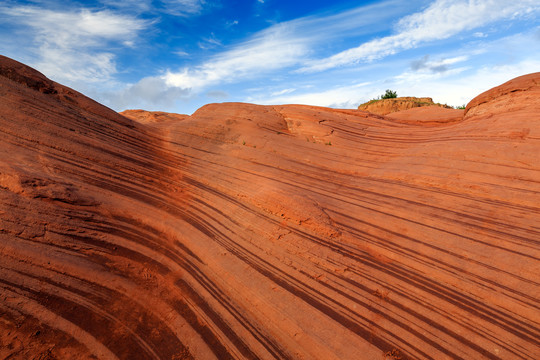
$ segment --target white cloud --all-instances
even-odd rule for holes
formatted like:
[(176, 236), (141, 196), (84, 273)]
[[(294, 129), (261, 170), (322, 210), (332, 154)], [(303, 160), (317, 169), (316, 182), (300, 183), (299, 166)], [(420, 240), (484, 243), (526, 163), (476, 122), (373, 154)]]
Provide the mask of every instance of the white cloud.
[(110, 8), (118, 9), (124, 12), (135, 13), (140, 13), (156, 11), (172, 15), (185, 17), (188, 16), (197, 15), (203, 11), (206, 0), (127, 0), (100, 0), (100, 2)]
[(451, 53), (463, 55), (451, 57), (441, 56), (443, 62), (453, 65), (460, 64), (459, 68), (449, 66), (446, 72), (435, 72), (424, 69), (420, 71), (412, 71), (406, 70), (400, 74), (388, 80), (389, 86), (405, 90), (409, 96), (431, 96), (437, 101), (454, 105), (461, 105), (468, 102), (474, 97), (482, 92), (499, 85), (515, 77), (539, 71), (540, 65), (540, 47), (531, 47), (534, 36), (534, 30), (523, 33), (519, 33), (488, 42), (479, 43), (475, 41), (473, 48), (465, 44), (463, 48), (452, 50)]
[(437, 0), (423, 11), (401, 18), (396, 27), (396, 34), (366, 42), (357, 47), (346, 50), (324, 59), (311, 61), (307, 66), (303, 67), (302, 71), (322, 71), (336, 67), (353, 64), (362, 61), (371, 61), (391, 55), (403, 50), (414, 48), (423, 43), (438, 40), (446, 39), (463, 31), (474, 29), (502, 19), (512, 19), (540, 11), (540, 3), (536, 0), (523, 0), (510, 2), (506, 0)]
[[(512, 35), (487, 42), (466, 44), (456, 49), (445, 48), (444, 52), (420, 58), (418, 69), (410, 69), (410, 60), (402, 59), (374, 63), (364, 66), (362, 72), (357, 68), (341, 69), (341, 78), (334, 80), (336, 72), (317, 75), (318, 83), (310, 89), (300, 85), (294, 93), (278, 94), (263, 88), (252, 90), (256, 95), (249, 96), (243, 100), (264, 104), (298, 103), (343, 108), (354, 108), (358, 105), (383, 93), (385, 89), (397, 90), (398, 96), (423, 96), (432, 97), (435, 102), (447, 103), (455, 106), (465, 104), (481, 93), (518, 76), (540, 71), (540, 47), (530, 47), (535, 43), (538, 29), (534, 28), (526, 32)], [(366, 83), (342, 86), (340, 82), (354, 77), (364, 79)], [(442, 71), (433, 71), (432, 67), (437, 68), (442, 65), (447, 67)]]
[(161, 0), (162, 11), (163, 11), (173, 15), (180, 16), (186, 16), (200, 13), (202, 11), (205, 1), (203, 0)]
[(482, 32), (476, 32), (472, 35), (477, 38), (484, 38), (488, 36), (488, 35)]
[(460, 105), (465, 104), (481, 93), (510, 80), (514, 78), (528, 73), (537, 72), (540, 67), (540, 60), (527, 59), (516, 63), (503, 65), (491, 65), (478, 68), (474, 71), (467, 71), (467, 74), (454, 77), (450, 77), (443, 80), (437, 77), (429, 79), (413, 81), (413, 80), (404, 76), (397, 77), (395, 83), (391, 86), (399, 87), (406, 90), (409, 94), (417, 94), (413, 96), (428, 96), (433, 97), (435, 101), (446, 103), (453, 105)]
[[(349, 36), (356, 36), (368, 33), (387, 19), (406, 10), (407, 4), (397, 0), (389, 0), (377, 4), (359, 7), (335, 14), (305, 17), (274, 25), (256, 34), (250, 39), (229, 50), (216, 55), (210, 60), (197, 66), (167, 72), (165, 78), (168, 85), (191, 89), (196, 92), (212, 84), (236, 82), (248, 78), (253, 78), (269, 72), (299, 65), (305, 63), (317, 44)], [(207, 46), (203, 43), (198, 45)]]
[(381, 94), (388, 88), (397, 90), (399, 96), (427, 96), (432, 97), (434, 101), (457, 105), (465, 104), (478, 94), (522, 74), (539, 66), (540, 62), (516, 64), (512, 66), (492, 67), (484, 67), (472, 75), (443, 81), (445, 86), (441, 86), (441, 74), (421, 75), (413, 78), (413, 74), (405, 73), (392, 79), (382, 79), (378, 81), (350, 86), (343, 86), (321, 91), (315, 91), (291, 95), (287, 94), (279, 95), (248, 97), (244, 101), (262, 104), (303, 104), (336, 108), (355, 108), (360, 104)]
[(447, 68), (443, 71), (432, 71), (428, 69), (420, 71), (407, 71), (392, 78), (399, 84), (404, 84), (407, 86), (411, 86), (414, 84), (421, 82), (438, 80), (444, 78), (451, 76), (457, 75), (471, 68), (467, 66), (461, 66), (463, 67), (451, 68)]
[(124, 11), (142, 12), (149, 11), (151, 8), (152, 0), (100, 0), (100, 2), (108, 7), (120, 9)]
[(209, 61), (193, 68), (185, 68), (178, 72), (167, 72), (165, 78), (168, 85), (191, 89), (197, 91), (211, 84), (232, 82), (241, 78), (253, 77), (263, 73), (293, 65), (299, 62), (301, 58), (307, 54), (308, 49), (302, 38), (291, 37), (286, 25), (273, 27), (260, 33), (250, 40), (226, 52), (219, 54)]
[(8, 21), (24, 27), (28, 32), (25, 37), (31, 36), (37, 49), (36, 53), (38, 60), (31, 64), (55, 80), (72, 82), (76, 81), (95, 82), (108, 80), (112, 74), (116, 73), (115, 56), (111, 51), (106, 51), (107, 44), (120, 44), (127, 47), (133, 47), (138, 33), (147, 26), (147, 22), (125, 15), (120, 15), (107, 10), (99, 11), (82, 10), (78, 11), (54, 11), (32, 6), (23, 6), (11, 7), (1, 6), (0, 13), (8, 16)]
[(102, 52), (98, 53), (78, 52), (72, 49), (68, 50), (51, 46), (45, 45), (40, 48), (41, 59), (33, 65), (46, 75), (56, 81), (62, 82), (66, 81), (72, 83), (81, 82), (94, 83), (106, 81), (110, 80), (112, 74), (117, 72), (115, 61), (114, 62), (115, 54)]
[[(514, 78), (528, 73), (537, 72), (540, 67), (540, 60), (528, 59), (512, 64), (483, 66), (473, 71), (468, 68), (455, 68), (444, 74), (440, 73), (421, 74), (406, 72), (388, 79), (380, 78), (375, 81), (348, 86), (339, 86), (329, 90), (308, 92), (301, 94), (264, 97), (248, 97), (246, 101), (262, 104), (305, 104), (338, 108), (355, 108), (360, 104), (383, 93), (385, 89), (397, 90), (399, 96), (433, 97), (434, 101), (456, 106), (466, 104), (479, 94)], [(464, 70), (468, 70), (466, 76)]]
[[(516, 19), (528, 26), (535, 22), (540, 6), (537, 0), (507, 2), (502, 0), (437, 0), (412, 15), (427, 0), (388, 0), (343, 11), (309, 16), (274, 25), (232, 46), (227, 46), (227, 33), (203, 34), (200, 48), (213, 49), (213, 54), (196, 63), (200, 50), (190, 51), (197, 42), (184, 43), (170, 50), (176, 57), (165, 57), (180, 64), (191, 64), (181, 68), (173, 62), (168, 72), (158, 67), (142, 75), (143, 79), (134, 84), (120, 84), (113, 76), (124, 69), (117, 69), (118, 56), (122, 50), (132, 51), (140, 46), (141, 32), (154, 23), (137, 18), (140, 14), (166, 16), (171, 13), (182, 17), (199, 14), (212, 3), (199, 0), (99, 0), (113, 10), (47, 10), (42, 6), (16, 6), (0, 5), (0, 21), (10, 27), (10, 34), (0, 41), (4, 49), (14, 54), (12, 34), (19, 36), (28, 46), (20, 47), (35, 56), (22, 59), (54, 79), (84, 91), (117, 110), (142, 106), (158, 110), (178, 111), (179, 104), (192, 110), (210, 99), (253, 102), (269, 104), (284, 103), (303, 103), (324, 106), (352, 108), (390, 88), (402, 95), (431, 96), (437, 101), (460, 105), (479, 92), (521, 74), (538, 63), (530, 60), (539, 54), (532, 45), (537, 44), (540, 34), (537, 27), (526, 39), (517, 38), (502, 45), (492, 42), (509, 30), (517, 32), (519, 24), (507, 22), (505, 29), (496, 21)], [(145, 69), (164, 47), (145, 47), (140, 51)], [(347, 65), (379, 59), (405, 50), (410, 50), (398, 56), (353, 67)], [(395, 27), (389, 36), (373, 39), (373, 35), (389, 29), (393, 23)], [(221, 25), (230, 32), (239, 21), (232, 19)], [(224, 84), (240, 83), (244, 86), (228, 87)], [(342, 52), (338, 51), (351, 46), (351, 42), (358, 46)], [(32, 3), (50, 4), (54, 1), (40, 1)], [(428, 47), (411, 50), (424, 45), (435, 45)], [(444, 47), (445, 54), (436, 53)]]
[(291, 88), (287, 88), (289, 89), (284, 89), (279, 91), (273, 92), (272, 91), (271, 96), (278, 96), (294, 92), (297, 89)]
[(138, 108), (145, 107), (157, 110), (172, 106), (178, 101), (189, 97), (189, 91), (176, 87), (170, 87), (165, 84), (163, 80), (157, 77), (148, 77), (141, 79), (137, 84), (130, 85), (123, 90), (117, 92), (109, 93), (100, 96), (103, 102), (117, 110), (123, 110), (129, 108)]
[(200, 48), (204, 50), (211, 49), (222, 45), (221, 40), (217, 39), (214, 33), (211, 33), (211, 37), (203, 38), (203, 40), (198, 42), (199, 49)]
[(261, 104), (304, 104), (329, 107), (344, 108), (351, 108), (359, 105), (359, 101), (364, 95), (370, 91), (369, 85), (372, 83), (368, 82), (363, 82), (352, 85), (339, 87), (322, 91), (291, 95), (287, 95), (287, 93), (279, 94), (272, 94), (271, 97), (250, 97), (245, 101)]

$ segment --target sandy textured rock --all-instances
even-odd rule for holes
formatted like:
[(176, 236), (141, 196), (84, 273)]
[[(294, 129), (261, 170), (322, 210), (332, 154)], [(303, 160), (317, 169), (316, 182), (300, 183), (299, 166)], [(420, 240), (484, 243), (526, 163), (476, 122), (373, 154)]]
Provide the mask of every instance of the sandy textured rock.
[(420, 107), (433, 107), (433, 106), (452, 109), (449, 106), (432, 102), (432, 98), (426, 97), (416, 98), (418, 97), (399, 97), (397, 98), (384, 99), (376, 100), (372, 100), (359, 106), (358, 109), (370, 112), (371, 113), (381, 115), (386, 115), (392, 113)]
[(456, 109), (444, 108), (435, 105), (433, 106), (427, 106), (417, 107), (405, 110), (390, 113), (386, 117), (398, 122), (413, 124), (422, 124), (426, 125), (431, 124), (438, 124), (462, 121), (465, 111), (461, 109)]
[(120, 113), (125, 116), (138, 122), (145, 123), (149, 123), (171, 121), (176, 121), (185, 119), (189, 117), (188, 115), (177, 114), (158, 111), (147, 111), (138, 109), (136, 110), (126, 110)]
[[(44, 92), (15, 77), (0, 77), (0, 358), (119, 359), (531, 359), (539, 358), (540, 188), (540, 116), (537, 84), (540, 74), (534, 74), (487, 92), (469, 105), (467, 114), (432, 109), (388, 118), (357, 110), (340, 110), (307, 106), (262, 106), (234, 103), (207, 105), (189, 117), (169, 115), (166, 121), (155, 121), (155, 115), (138, 112), (132, 121), (66, 87), (52, 82), (53, 92)], [(0, 66), (11, 67), (10, 60), (0, 57)]]

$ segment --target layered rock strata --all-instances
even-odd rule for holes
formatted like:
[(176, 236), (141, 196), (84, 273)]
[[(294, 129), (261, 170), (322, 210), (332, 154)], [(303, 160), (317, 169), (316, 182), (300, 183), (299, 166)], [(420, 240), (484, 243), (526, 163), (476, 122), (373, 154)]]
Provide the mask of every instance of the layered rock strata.
[(461, 113), (430, 115), (419, 113), (385, 117), (358, 110), (342, 110), (305, 106), (263, 106), (235, 103), (206, 105), (191, 116), (164, 116), (141, 112), (127, 113), (131, 120), (9, 59), (0, 60), (0, 358), (119, 359), (531, 359), (539, 358), (540, 188), (540, 73), (521, 77), (479, 96)]

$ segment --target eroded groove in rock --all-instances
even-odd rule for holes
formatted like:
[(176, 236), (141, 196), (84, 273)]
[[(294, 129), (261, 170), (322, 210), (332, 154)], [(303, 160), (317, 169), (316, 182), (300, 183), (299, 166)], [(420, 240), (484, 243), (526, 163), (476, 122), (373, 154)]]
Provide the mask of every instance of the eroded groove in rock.
[(234, 103), (206, 105), (191, 116), (140, 111), (125, 112), (128, 119), (10, 59), (0, 58), (0, 358), (239, 359), (536, 359), (540, 354), (539, 292), (540, 254), (540, 170), (537, 155), (540, 150), (540, 74), (531, 74), (495, 88), (472, 101), (465, 112), (427, 106), (381, 116), (358, 110), (341, 110), (304, 106), (261, 106)]

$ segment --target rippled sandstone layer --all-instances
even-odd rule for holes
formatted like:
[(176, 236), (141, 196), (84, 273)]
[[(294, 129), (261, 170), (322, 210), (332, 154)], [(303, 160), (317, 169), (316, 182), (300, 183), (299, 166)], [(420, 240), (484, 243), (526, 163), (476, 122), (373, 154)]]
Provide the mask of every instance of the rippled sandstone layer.
[(0, 358), (127, 359), (537, 359), (540, 355), (539, 293), (540, 253), (540, 73), (518, 78), (476, 97), (464, 111), (412, 109), (386, 117), (358, 110), (340, 110), (307, 106), (262, 106), (235, 103), (206, 105), (191, 116), (133, 111), (123, 116), (5, 57), (0, 62)]

